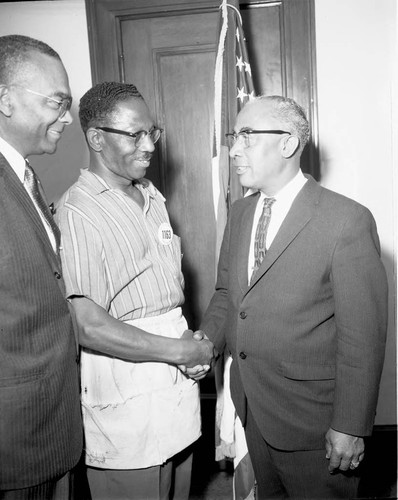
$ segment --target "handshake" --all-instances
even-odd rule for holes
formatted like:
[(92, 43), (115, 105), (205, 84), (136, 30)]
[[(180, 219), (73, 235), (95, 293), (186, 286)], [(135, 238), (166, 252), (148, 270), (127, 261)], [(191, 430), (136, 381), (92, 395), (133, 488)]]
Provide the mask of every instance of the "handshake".
[(205, 335), (203, 331), (199, 330), (195, 332), (191, 330), (186, 330), (180, 339), (182, 341), (186, 344), (184, 347), (184, 358), (186, 358), (183, 364), (179, 364), (178, 366), (181, 371), (189, 377), (195, 380), (199, 380), (205, 377), (211, 368), (212, 363), (216, 356), (216, 351), (213, 344)]

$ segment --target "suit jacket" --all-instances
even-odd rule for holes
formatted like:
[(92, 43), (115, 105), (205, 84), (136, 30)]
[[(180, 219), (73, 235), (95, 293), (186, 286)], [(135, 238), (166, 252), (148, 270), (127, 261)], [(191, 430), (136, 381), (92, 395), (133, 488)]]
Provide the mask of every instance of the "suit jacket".
[(0, 490), (24, 488), (56, 478), (71, 469), (79, 460), (82, 449), (82, 432), (80, 410), (76, 343), (69, 308), (65, 296), (60, 260), (53, 250), (45, 229), (29, 196), (5, 158), (0, 153)]
[(385, 271), (380, 259), (380, 247), (374, 220), (369, 210), (350, 199), (323, 188), (310, 178), (299, 193), (269, 249), (252, 283), (248, 286), (247, 267), (252, 223), (258, 195), (238, 200), (232, 207), (221, 250), (216, 290), (201, 326), (220, 352), (227, 346), (233, 358), (231, 369), (231, 394), (238, 413), (244, 424), (248, 404), (265, 440), (275, 448), (289, 450), (319, 449), (324, 447), (324, 436), (329, 427), (342, 432), (358, 436), (370, 435), (373, 425), (384, 356), (387, 321), (387, 288)]

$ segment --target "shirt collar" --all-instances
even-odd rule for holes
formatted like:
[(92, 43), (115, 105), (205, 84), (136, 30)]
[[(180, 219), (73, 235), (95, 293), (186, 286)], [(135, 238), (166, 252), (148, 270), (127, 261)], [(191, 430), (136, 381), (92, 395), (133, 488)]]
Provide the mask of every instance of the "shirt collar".
[[(112, 188), (102, 177), (95, 173), (87, 169), (81, 169), (81, 175), (84, 181), (88, 183), (95, 194), (101, 194), (104, 192), (112, 190)], [(164, 199), (160, 193), (153, 184), (152, 182), (144, 178), (139, 180), (136, 184), (137, 188), (141, 190), (145, 194), (152, 198), (159, 196)]]
[(19, 152), (13, 147), (3, 139), (0, 136), (0, 151), (12, 168), (22, 183), (23, 183), (24, 179), (25, 171), (25, 160)]
[(147, 192), (148, 194), (151, 198), (155, 198), (156, 196), (160, 196), (165, 202), (165, 199), (153, 184), (152, 182), (147, 179), (143, 178), (141, 179), (136, 184), (136, 186), (144, 192)]
[[(305, 184), (307, 180), (300, 168), (295, 177), (288, 183), (276, 194), (272, 196), (276, 201), (284, 203), (294, 199)], [(261, 192), (260, 195), (261, 200), (268, 196)]]

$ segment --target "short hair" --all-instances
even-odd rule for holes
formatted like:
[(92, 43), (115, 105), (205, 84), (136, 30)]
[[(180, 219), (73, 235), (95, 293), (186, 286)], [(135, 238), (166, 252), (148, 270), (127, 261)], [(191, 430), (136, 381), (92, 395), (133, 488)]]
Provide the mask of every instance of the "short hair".
[(29, 63), (32, 52), (36, 52), (53, 57), (61, 61), (59, 54), (47, 44), (41, 41), (22, 35), (13, 34), (0, 37), (0, 84), (11, 84), (16, 78), (24, 76), (24, 67)]
[(79, 115), (80, 123), (84, 133), (91, 127), (104, 125), (109, 118), (112, 118), (118, 104), (132, 98), (143, 99), (142, 95), (133, 84), (114, 82), (104, 82), (96, 85), (86, 92), (80, 100), (79, 111)]
[(276, 95), (270, 96), (262, 95), (249, 102), (262, 101), (270, 101), (272, 108), (271, 115), (280, 122), (283, 127), (288, 131), (299, 138), (300, 142), (299, 152), (301, 153), (310, 138), (310, 127), (304, 110), (297, 102), (290, 98)]

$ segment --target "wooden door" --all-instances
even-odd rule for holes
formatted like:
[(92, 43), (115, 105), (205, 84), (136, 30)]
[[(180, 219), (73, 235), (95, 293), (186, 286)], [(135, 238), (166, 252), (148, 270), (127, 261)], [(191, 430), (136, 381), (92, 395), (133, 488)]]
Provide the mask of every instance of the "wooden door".
[[(174, 230), (182, 239), (184, 276), (186, 281), (186, 303), (184, 311), (192, 328), (197, 327), (214, 290), (215, 274), (215, 219), (213, 210), (211, 176), (211, 159), (213, 108), (213, 79), (220, 0), (86, 0), (94, 83), (113, 80), (134, 83), (143, 95), (158, 125), (165, 131), (147, 175), (164, 194)], [(249, 1), (241, 5), (241, 9), (257, 93), (281, 94), (293, 97), (306, 109), (315, 132), (316, 118), (314, 82), (313, 23), (313, 0), (282, 0), (278, 1)], [(305, 170), (316, 174), (316, 139), (308, 149)]]

